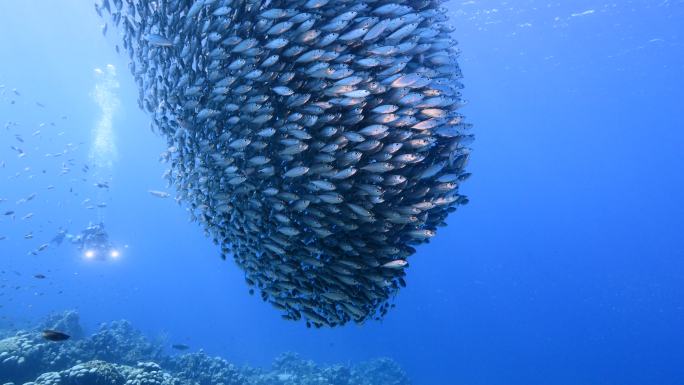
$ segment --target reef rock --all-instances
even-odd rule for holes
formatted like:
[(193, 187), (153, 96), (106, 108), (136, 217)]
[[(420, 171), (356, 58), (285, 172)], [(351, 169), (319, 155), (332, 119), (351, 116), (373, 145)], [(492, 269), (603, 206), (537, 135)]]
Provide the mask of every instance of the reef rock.
[(80, 347), (86, 356), (114, 363), (134, 365), (138, 362), (148, 360), (159, 361), (162, 357), (162, 348), (160, 344), (156, 344), (147, 339), (141, 332), (137, 330), (126, 320), (121, 320), (101, 325), (99, 330), (85, 341), (80, 344)]
[(167, 366), (174, 372), (177, 377), (194, 385), (212, 385), (216, 384), (231, 385), (236, 385), (245, 384), (246, 380), (238, 368), (224, 359), (219, 357), (211, 357), (203, 352), (191, 353), (173, 357), (167, 360)]
[(58, 372), (49, 372), (41, 375), (33, 382), (27, 383), (24, 385), (181, 385), (182, 383), (168, 373), (164, 373), (157, 364), (150, 362), (139, 363), (134, 367), (123, 365), (112, 364), (102, 361), (96, 360), (76, 365), (68, 369)]
[(83, 327), (81, 327), (79, 314), (74, 310), (68, 310), (66, 311), (52, 314), (45, 318), (42, 322), (37, 325), (36, 330), (40, 331), (48, 329), (55, 330), (68, 334), (73, 339), (81, 339), (84, 335)]
[[(409, 380), (399, 366), (390, 359), (379, 359), (354, 366), (344, 365), (319, 365), (294, 353), (286, 353), (276, 358), (270, 370), (245, 366), (239, 367), (220, 357), (212, 357), (201, 351), (178, 355), (164, 355), (162, 345), (150, 341), (127, 321), (117, 321), (102, 325), (96, 333), (74, 341), (55, 342), (43, 340), (40, 333), (35, 331), (21, 331), (10, 337), (0, 340), (0, 382), (4, 385), (221, 385), (410, 385)], [(38, 325), (58, 325), (72, 331), (82, 330), (76, 312), (67, 312), (59, 316), (51, 316)]]

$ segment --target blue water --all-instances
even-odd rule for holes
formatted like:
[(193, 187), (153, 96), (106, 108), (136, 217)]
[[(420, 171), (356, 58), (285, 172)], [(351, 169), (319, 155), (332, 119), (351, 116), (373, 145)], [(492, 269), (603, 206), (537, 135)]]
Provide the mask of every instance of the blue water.
[[(493, 1), (450, 2), (446, 6), (456, 28), (469, 105), (463, 109), (477, 136), (469, 169), (474, 175), (462, 188), (471, 201), (448, 219), (449, 225), (412, 258), (406, 286), (396, 299), (397, 307), (381, 322), (318, 330), (282, 320), (276, 311), (248, 293), (240, 270), (230, 261), (222, 262), (217, 249), (173, 199), (156, 199), (146, 191), (165, 189), (159, 157), (166, 141), (149, 130), (149, 118), (136, 106), (137, 91), (128, 70), (126, 58), (115, 53), (116, 34), (100, 35), (101, 22), (89, 1), (4, 0), (0, 2), (0, 83), (6, 86), (0, 101), (0, 180), (0, 211), (17, 210), (16, 219), (0, 216), (0, 270), (6, 271), (0, 277), (0, 327), (21, 326), (54, 311), (76, 308), (91, 331), (100, 322), (126, 318), (151, 336), (166, 335), (169, 341), (183, 343), (238, 363), (266, 365), (280, 352), (293, 351), (322, 362), (354, 362), (377, 356), (396, 358), (416, 384), (684, 384), (684, 125), (682, 118), (684, 95), (684, 1)], [(83, 173), (101, 112), (92, 95), (98, 79), (93, 70), (114, 64), (120, 86), (113, 91), (121, 103), (111, 116), (116, 155), (107, 171), (113, 179), (108, 193), (94, 186), (93, 170)], [(114, 242), (123, 247), (120, 259), (104, 262), (86, 260), (70, 245), (51, 247), (35, 256), (26, 253), (51, 239), (61, 225), (74, 232), (99, 219), (104, 221)], [(108, 203), (104, 210), (87, 210), (81, 202), (87, 198)], [(71, 142), (74, 150), (59, 158), (44, 156), (62, 150)], [(59, 176), (62, 163), (74, 158), (70, 173)], [(36, 192), (36, 199), (16, 206), (16, 201)], [(20, 159), (10, 145), (22, 147), (27, 155)], [(37, 272), (48, 276), (41, 281), (32, 277)], [(5, 129), (7, 120), (20, 124)], [(22, 239), (31, 230), (34, 239)], [(31, 211), (34, 218), (20, 219)]]

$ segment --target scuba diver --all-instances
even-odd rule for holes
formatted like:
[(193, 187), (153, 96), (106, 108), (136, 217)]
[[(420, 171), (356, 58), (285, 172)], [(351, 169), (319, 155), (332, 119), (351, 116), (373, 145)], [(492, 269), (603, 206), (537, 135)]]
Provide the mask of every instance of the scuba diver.
[(70, 234), (65, 230), (61, 229), (51, 242), (60, 245), (64, 239), (68, 239), (70, 243), (76, 246), (79, 250), (83, 252), (83, 256), (88, 259), (106, 260), (112, 258), (116, 258), (120, 256), (119, 250), (109, 241), (109, 237), (102, 222), (95, 224), (91, 223), (83, 230), (78, 234)]

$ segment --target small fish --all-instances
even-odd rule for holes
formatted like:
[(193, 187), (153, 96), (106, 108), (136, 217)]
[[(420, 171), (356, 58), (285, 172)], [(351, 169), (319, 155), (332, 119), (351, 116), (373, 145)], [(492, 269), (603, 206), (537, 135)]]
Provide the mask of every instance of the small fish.
[(155, 46), (165, 47), (169, 47), (173, 46), (173, 42), (167, 38), (158, 34), (149, 34), (144, 37), (145, 41), (146, 40), (151, 44)]
[(149, 190), (148, 192), (152, 195), (159, 198), (166, 198), (170, 197), (170, 194), (166, 192), (154, 190)]
[[(153, 129), (163, 134), (169, 147), (161, 157), (172, 169), (163, 179), (176, 188), (176, 203), (188, 205), (191, 220), (200, 223), (206, 234), (222, 247), (221, 258), (233, 255), (245, 274), (252, 294), (259, 290), (262, 299), (281, 311), (284, 319), (302, 320), (310, 327), (334, 326), (383, 317), (392, 306), (391, 300), (405, 283), (403, 277), (408, 257), (417, 252), (413, 245), (428, 243), (458, 205), (468, 202), (458, 191), (468, 156), (468, 127), (456, 111), (463, 106), (457, 50), (441, 1), (349, 1), (317, 0), (285, 1), (237, 1), (225, 0), (155, 1), (104, 0), (96, 9), (117, 25), (123, 20), (121, 52), (129, 54), (129, 68), (138, 86), (140, 107), (150, 113)], [(168, 192), (149, 190), (154, 197), (168, 198)], [(62, 169), (69, 173), (78, 165), (67, 161)], [(189, 347), (179, 343), (170, 347), (182, 351)], [(67, 157), (69, 151), (50, 155)]]
[(42, 338), (49, 341), (58, 342), (67, 340), (71, 337), (69, 335), (58, 331), (47, 329), (42, 332)]
[(58, 245), (61, 245), (67, 234), (67, 231), (63, 229), (60, 229), (53, 239), (52, 238), (51, 243), (54, 243)]
[(392, 269), (399, 269), (403, 268), (408, 265), (408, 262), (404, 260), (393, 260), (382, 265), (382, 267)]
[(47, 277), (43, 274), (36, 274), (35, 273), (34, 278), (39, 279), (44, 279)]
[(188, 345), (182, 344), (173, 344), (171, 347), (176, 350), (184, 351), (189, 349), (190, 348)]

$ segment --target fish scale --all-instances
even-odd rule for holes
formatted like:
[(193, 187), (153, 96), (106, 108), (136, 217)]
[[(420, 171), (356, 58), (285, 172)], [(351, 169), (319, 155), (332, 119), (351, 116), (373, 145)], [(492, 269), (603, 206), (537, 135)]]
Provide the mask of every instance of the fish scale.
[(354, 1), (300, 0), (217, 0), (210, 2), (159, 0), (154, 12), (140, 0), (129, 0), (116, 9), (102, 8), (114, 19), (123, 19), (122, 36), (139, 92), (140, 105), (146, 107), (156, 127), (176, 150), (169, 156), (179, 197), (187, 202), (191, 214), (220, 245), (223, 258), (230, 254), (245, 272), (249, 285), (260, 287), (262, 299), (271, 302), (289, 320), (302, 320), (318, 328), (384, 317), (396, 292), (405, 285), (403, 278), (415, 245), (427, 242), (454, 209), (468, 200), (457, 192), (468, 157), (469, 125), (453, 112), (462, 105), (458, 52), (450, 38), (451, 31), (437, 9), (443, 1), (375, 1), (370, 5)]

